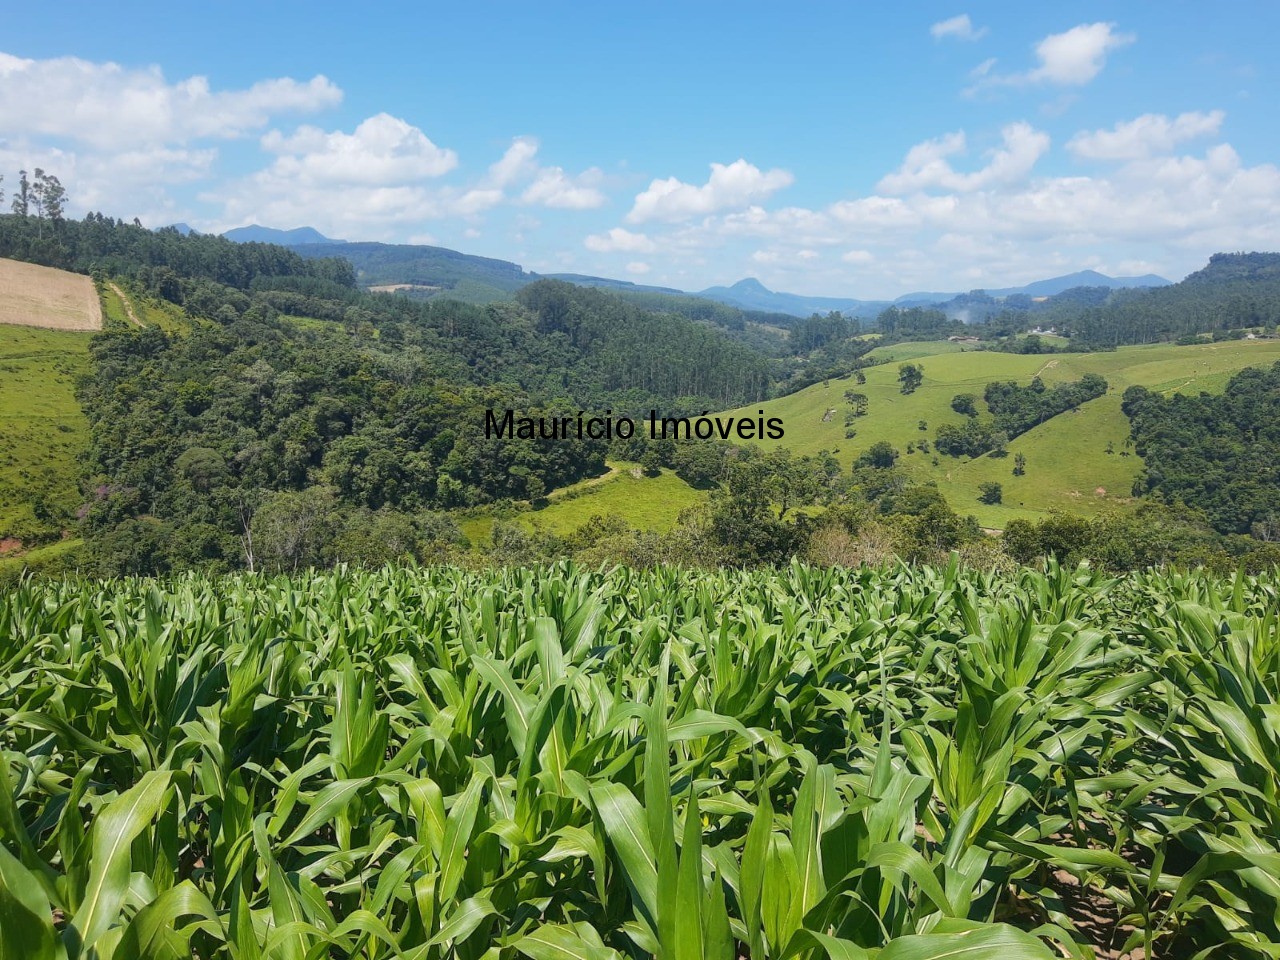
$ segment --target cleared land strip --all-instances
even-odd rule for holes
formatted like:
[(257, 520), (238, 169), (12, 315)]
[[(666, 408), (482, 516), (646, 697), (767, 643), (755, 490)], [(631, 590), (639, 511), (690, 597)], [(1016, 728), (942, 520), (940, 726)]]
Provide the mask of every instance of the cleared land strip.
[(131, 303), (128, 298), (119, 286), (114, 281), (109, 281), (108, 285), (119, 299), (130, 322), (136, 327), (140, 328), (144, 326), (135, 313)]
[(97, 292), (90, 277), (51, 268), (0, 258), (0, 323), (73, 331), (96, 331), (102, 329), (102, 312)]

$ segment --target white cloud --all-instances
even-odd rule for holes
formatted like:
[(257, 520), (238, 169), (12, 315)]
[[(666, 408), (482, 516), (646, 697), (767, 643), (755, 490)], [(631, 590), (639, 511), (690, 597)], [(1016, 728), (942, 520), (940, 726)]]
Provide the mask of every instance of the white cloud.
[(514, 139), (501, 158), (489, 167), (488, 174), (479, 189), (489, 193), (496, 191), (498, 199), (492, 205), (507, 200), (506, 190), (523, 184), (524, 188), (518, 195), (520, 202), (529, 205), (539, 205), (551, 208), (579, 210), (598, 208), (607, 202), (607, 196), (598, 188), (604, 176), (598, 168), (590, 168), (575, 176), (567, 173), (559, 166), (540, 166), (536, 160), (540, 145), (536, 137), (520, 136)]
[(582, 210), (598, 208), (604, 204), (607, 198), (595, 185), (603, 176), (598, 169), (592, 168), (575, 177), (569, 177), (561, 167), (542, 167), (534, 181), (524, 191), (521, 196), (522, 203), (537, 204), (553, 208)]
[[(793, 207), (771, 210), (760, 204), (678, 225), (651, 238), (670, 263), (656, 264), (675, 275), (699, 258), (712, 257), (741, 277), (757, 270), (796, 291), (866, 297), (896, 296), (910, 289), (963, 289), (1009, 285), (1090, 266), (1115, 275), (1154, 272), (1176, 279), (1199, 266), (1215, 250), (1280, 248), (1280, 167), (1273, 164), (1246, 165), (1231, 146), (1220, 143), (1196, 155), (1159, 154), (1153, 147), (1097, 176), (1036, 176), (1029, 165), (1043, 148), (1019, 150), (1018, 143), (1037, 143), (1034, 130), (1006, 131), (1005, 143), (977, 174), (957, 173), (947, 162), (964, 146), (958, 135), (938, 137), (870, 195), (855, 196), (815, 209)], [(1211, 123), (1203, 118), (1169, 125), (1187, 136)], [(891, 196), (884, 187), (910, 188)]]
[(288, 137), (273, 129), (260, 141), (265, 150), (278, 156), (272, 171), (281, 178), (308, 184), (351, 184), (378, 185), (399, 184), (442, 176), (457, 166), (458, 158), (454, 151), (437, 147), (420, 129), (382, 112), (361, 122), (350, 135), (342, 131), (326, 132), (314, 126), (303, 126)]
[(489, 167), (489, 178), (495, 187), (502, 188), (535, 172), (537, 167), (534, 161), (539, 148), (539, 142), (533, 137), (522, 136), (516, 137), (500, 159)]
[(1135, 42), (1135, 34), (1117, 32), (1115, 23), (1097, 22), (1090, 24), (1081, 24), (1062, 33), (1046, 36), (1036, 46), (1037, 66), (1025, 72), (1006, 74), (992, 73), (993, 60), (983, 64), (972, 74), (978, 81), (966, 93), (994, 86), (1007, 85), (1047, 84), (1061, 86), (1082, 86), (1092, 81), (1103, 70), (1109, 53)]
[(641, 261), (631, 261), (626, 266), (626, 270), (630, 273), (636, 275), (641, 275), (648, 274), (652, 269), (649, 264)]
[(166, 143), (182, 144), (197, 139), (231, 139), (264, 127), (273, 116), (283, 113), (312, 112), (341, 103), (342, 91), (321, 74), (304, 83), (290, 78), (266, 79), (243, 89), (214, 91), (206, 77), (195, 76), (170, 84), (157, 66), (133, 70), (111, 62), (96, 63), (72, 57), (35, 60), (0, 53), (0, 129), (32, 135), (62, 137), (103, 149), (127, 149)]
[(1186, 112), (1173, 119), (1161, 114), (1145, 114), (1130, 121), (1117, 123), (1112, 129), (1078, 133), (1067, 145), (1068, 149), (1081, 158), (1111, 160), (1133, 160), (1171, 151), (1177, 144), (1189, 140), (1218, 133), (1225, 115), (1220, 109), (1209, 112)]
[(994, 67), (997, 62), (997, 58), (992, 57), (983, 61), (970, 71), (970, 77), (976, 79), (984, 77), (988, 75)]
[(505, 200), (505, 195), (501, 190), (490, 188), (475, 188), (468, 190), (448, 204), (449, 212), (464, 216), (473, 216), (498, 206)]
[(368, 237), (391, 224), (415, 224), (449, 215), (473, 215), (502, 202), (501, 190), (475, 188), (464, 192), (427, 184), (456, 168), (459, 159), (454, 151), (437, 146), (421, 130), (403, 120), (384, 113), (365, 119), (350, 133), (303, 126), (289, 136), (273, 130), (262, 138), (262, 147), (277, 157), (270, 165), (203, 198), (223, 204), (223, 226), (252, 221), (284, 226), (309, 224), (340, 236)]
[(732, 207), (740, 207), (765, 198), (794, 182), (793, 174), (781, 169), (762, 171), (742, 158), (727, 165), (712, 162), (709, 181), (700, 187), (688, 184), (673, 177), (662, 180), (655, 179), (645, 191), (636, 196), (633, 208), (626, 218), (630, 222), (637, 223), (655, 219), (674, 222)]
[(618, 252), (652, 253), (658, 249), (657, 245), (645, 234), (632, 232), (620, 227), (615, 227), (604, 234), (590, 235), (583, 241), (586, 248), (597, 253)]
[(967, 191), (982, 189), (997, 183), (1015, 182), (1028, 176), (1037, 161), (1049, 149), (1049, 136), (1022, 121), (1005, 126), (1002, 131), (1003, 147), (989, 152), (989, 160), (984, 167), (971, 173), (961, 173), (954, 170), (947, 158), (965, 150), (966, 140), (963, 132), (950, 133), (912, 147), (898, 170), (882, 178), (877, 188), (886, 194), (901, 194), (932, 189)]
[(933, 24), (929, 30), (935, 40), (950, 38), (966, 41), (974, 41), (985, 35), (988, 31), (986, 27), (975, 28), (968, 14), (961, 14)]
[(1041, 64), (1028, 75), (1028, 79), (1063, 85), (1083, 85), (1094, 79), (1103, 68), (1107, 54), (1134, 41), (1135, 35), (1115, 33), (1115, 23), (1098, 23), (1079, 25), (1063, 33), (1048, 36), (1038, 44), (1036, 51)]

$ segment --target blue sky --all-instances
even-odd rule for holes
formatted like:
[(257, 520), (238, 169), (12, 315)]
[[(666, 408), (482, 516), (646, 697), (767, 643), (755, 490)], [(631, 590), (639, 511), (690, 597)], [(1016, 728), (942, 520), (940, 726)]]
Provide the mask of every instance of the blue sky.
[(1220, 249), (1280, 249), (1280, 131), (1273, 38), (1280, 34), (1280, 6), (1272, 4), (1020, 4), (771, 4), (741, 1), (731, 4), (378, 4), (58, 4), (57, 30), (24, 6), (0, 3), (0, 170), (10, 188), (19, 167), (42, 166), (62, 177), (76, 214), (92, 208), (157, 226), (180, 220), (215, 232), (252, 221), (283, 228), (307, 225), (347, 239), (425, 242), (516, 261), (541, 272), (574, 271), (694, 289), (755, 275), (776, 290), (872, 298), (908, 292), (1002, 286), (1088, 267), (1114, 274), (1158, 272), (1177, 280)]

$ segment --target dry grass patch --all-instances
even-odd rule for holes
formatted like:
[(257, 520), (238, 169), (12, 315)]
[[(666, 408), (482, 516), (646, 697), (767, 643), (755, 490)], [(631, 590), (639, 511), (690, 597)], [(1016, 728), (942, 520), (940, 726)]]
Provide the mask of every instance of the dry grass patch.
[(102, 312), (97, 292), (89, 277), (61, 270), (0, 258), (0, 323), (74, 331), (94, 331), (102, 329)]

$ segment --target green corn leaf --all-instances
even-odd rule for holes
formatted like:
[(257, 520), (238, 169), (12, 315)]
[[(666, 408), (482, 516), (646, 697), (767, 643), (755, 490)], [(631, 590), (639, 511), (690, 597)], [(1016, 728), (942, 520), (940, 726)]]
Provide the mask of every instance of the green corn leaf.
[(0, 960), (52, 960), (55, 956), (55, 936), (50, 905), (36, 877), (30, 872), (0, 844)]
[(980, 924), (967, 921), (952, 921), (939, 924), (930, 934), (910, 935), (893, 940), (878, 953), (875, 960), (987, 960), (992, 957), (1001, 960), (1050, 960), (1056, 955), (1042, 941), (1018, 929), (1005, 924)]
[(131, 843), (160, 812), (170, 787), (172, 773), (151, 771), (144, 774), (138, 784), (108, 804), (95, 819), (91, 834), (90, 870), (85, 893), (64, 937), (73, 948), (69, 953), (91, 948), (97, 939), (117, 921), (128, 890), (131, 859)]
[(591, 943), (570, 926), (562, 924), (545, 924), (512, 943), (512, 947), (532, 960), (620, 960), (621, 955), (616, 951), (597, 943)]
[(591, 797), (604, 831), (616, 853), (626, 880), (636, 901), (636, 907), (652, 930), (657, 931), (658, 891), (658, 875), (654, 851), (645, 826), (645, 812), (629, 791), (620, 784), (606, 782), (591, 784)]

